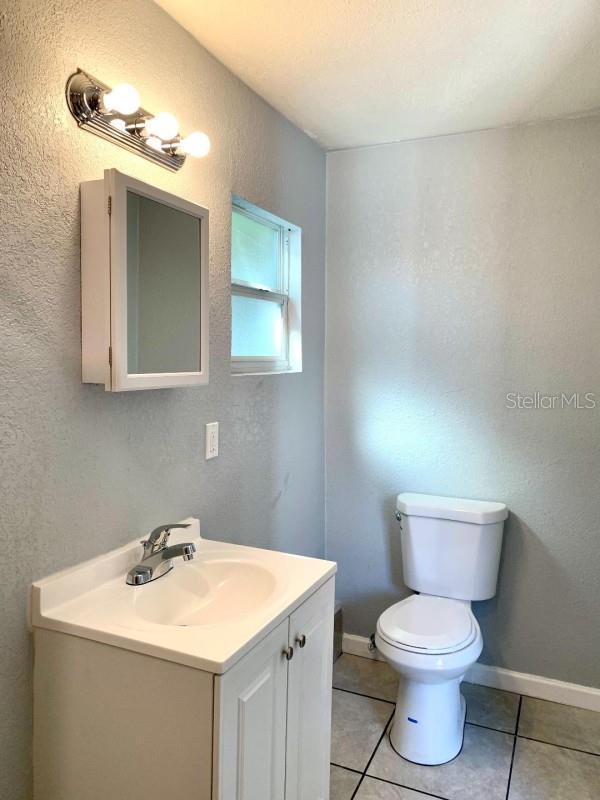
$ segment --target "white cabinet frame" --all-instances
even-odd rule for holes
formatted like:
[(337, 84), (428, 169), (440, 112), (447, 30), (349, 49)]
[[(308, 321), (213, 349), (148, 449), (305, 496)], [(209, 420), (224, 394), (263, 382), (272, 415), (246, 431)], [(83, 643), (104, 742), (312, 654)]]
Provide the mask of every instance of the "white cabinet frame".
[[(206, 208), (175, 196), (123, 174), (113, 169), (105, 171), (103, 180), (86, 182), (81, 185), (82, 342), (82, 382), (103, 383), (107, 391), (121, 391), (201, 385), (208, 383), (209, 373), (208, 231), (209, 227), (209, 213)], [(127, 362), (127, 194), (128, 190), (196, 217), (200, 226), (200, 367), (199, 371), (163, 373), (129, 373)]]

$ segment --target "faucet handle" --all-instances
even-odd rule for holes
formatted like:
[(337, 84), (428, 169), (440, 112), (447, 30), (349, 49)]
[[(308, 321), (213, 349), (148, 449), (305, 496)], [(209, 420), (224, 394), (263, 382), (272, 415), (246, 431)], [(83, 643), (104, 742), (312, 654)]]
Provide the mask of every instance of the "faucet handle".
[(177, 528), (184, 529), (190, 527), (190, 523), (184, 523), (180, 524), (174, 523), (170, 523), (161, 525), (154, 529), (150, 534), (147, 539), (140, 542), (144, 545), (144, 549), (153, 552), (166, 547), (171, 530)]

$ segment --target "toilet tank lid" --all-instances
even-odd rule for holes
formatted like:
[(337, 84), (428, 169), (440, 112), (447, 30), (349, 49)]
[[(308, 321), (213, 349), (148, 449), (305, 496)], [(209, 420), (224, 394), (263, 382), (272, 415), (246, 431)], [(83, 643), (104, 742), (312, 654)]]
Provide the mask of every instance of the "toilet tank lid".
[(402, 493), (397, 496), (397, 510), (406, 515), (438, 518), (477, 524), (488, 524), (495, 523), (505, 520), (508, 515), (508, 510), (505, 504), (497, 502), (482, 501), (413, 493)]

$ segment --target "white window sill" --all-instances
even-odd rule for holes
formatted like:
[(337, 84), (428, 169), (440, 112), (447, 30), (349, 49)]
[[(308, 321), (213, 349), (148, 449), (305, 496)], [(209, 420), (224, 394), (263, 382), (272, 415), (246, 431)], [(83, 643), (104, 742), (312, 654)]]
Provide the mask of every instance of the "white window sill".
[(235, 371), (231, 373), (232, 377), (241, 377), (264, 376), (278, 375), (295, 374), (301, 374), (303, 369), (286, 369), (284, 370), (254, 371), (246, 372), (241, 372)]

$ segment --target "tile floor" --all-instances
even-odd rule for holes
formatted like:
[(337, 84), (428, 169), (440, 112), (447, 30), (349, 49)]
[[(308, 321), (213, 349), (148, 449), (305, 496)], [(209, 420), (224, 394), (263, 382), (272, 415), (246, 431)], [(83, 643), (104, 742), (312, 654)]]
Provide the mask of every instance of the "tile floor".
[(600, 714), (467, 683), (461, 687), (467, 701), (467, 720), (463, 750), (455, 760), (446, 765), (425, 767), (404, 761), (392, 751), (387, 735), (393, 714), (397, 683), (396, 675), (386, 663), (344, 654), (335, 662), (334, 671), (331, 789), (330, 800), (425, 800), (430, 797), (446, 800), (600, 800)]

